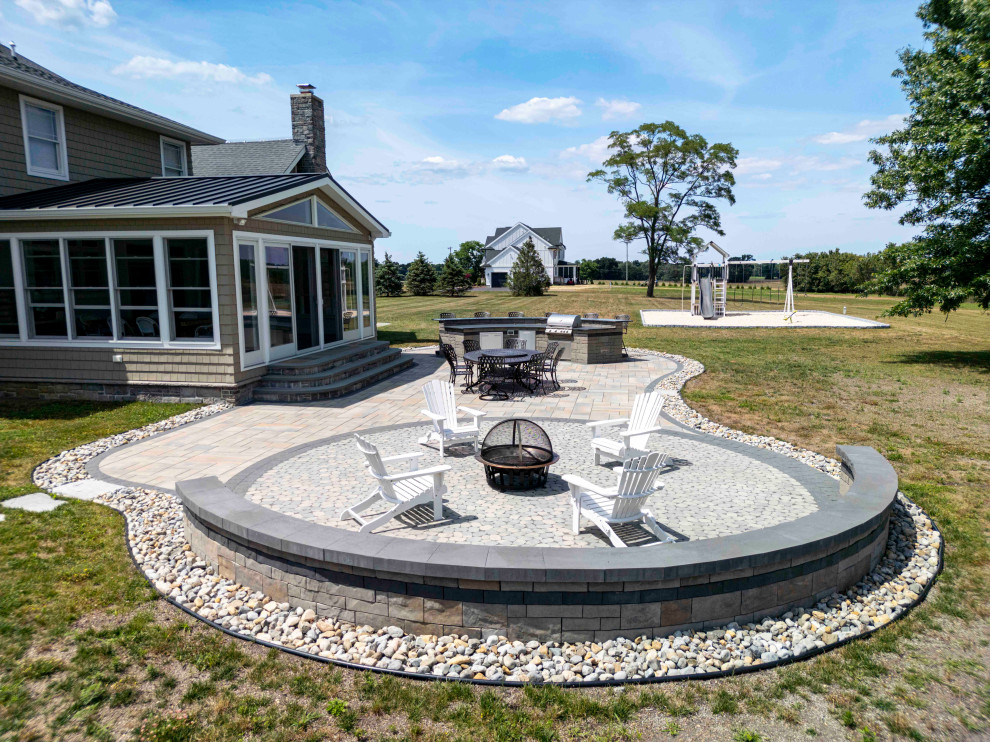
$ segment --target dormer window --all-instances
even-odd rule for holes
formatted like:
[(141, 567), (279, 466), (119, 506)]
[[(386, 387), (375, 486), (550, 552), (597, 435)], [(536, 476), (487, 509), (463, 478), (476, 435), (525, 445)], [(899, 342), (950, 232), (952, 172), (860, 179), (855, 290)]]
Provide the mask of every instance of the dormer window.
[(178, 177), (188, 175), (188, 171), (186, 157), (186, 147), (185, 142), (161, 137), (161, 145), (162, 175), (166, 177)]
[(21, 96), (20, 101), (27, 174), (34, 176), (63, 180), (69, 180), (65, 138), (63, 107), (42, 101)]
[(344, 231), (356, 231), (345, 220), (340, 217), (321, 201), (314, 197), (312, 197), (279, 208), (270, 212), (260, 215), (261, 218), (272, 220), (288, 222)]

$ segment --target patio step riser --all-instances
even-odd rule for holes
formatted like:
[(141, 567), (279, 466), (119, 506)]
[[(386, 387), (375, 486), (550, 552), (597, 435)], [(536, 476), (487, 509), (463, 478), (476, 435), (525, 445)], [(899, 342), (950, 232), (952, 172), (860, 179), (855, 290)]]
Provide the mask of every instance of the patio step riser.
[(263, 378), (259, 389), (270, 390), (291, 390), (325, 386), (344, 381), (357, 374), (391, 363), (401, 356), (401, 349), (388, 349), (387, 352), (356, 360), (343, 366), (336, 366), (329, 370), (313, 373), (303, 378), (298, 377), (302, 375), (268, 375)]
[(358, 391), (401, 372), (412, 366), (414, 362), (412, 358), (401, 356), (390, 363), (372, 368), (370, 373), (356, 374), (349, 378), (334, 384), (329, 388), (310, 387), (291, 389), (281, 389), (258, 387), (254, 390), (254, 400), (261, 402), (312, 402), (333, 399)]
[(336, 355), (331, 358), (322, 358), (317, 354), (311, 363), (305, 363), (303, 358), (290, 365), (276, 364), (269, 365), (268, 377), (281, 376), (288, 377), (318, 373), (336, 368), (366, 358), (380, 354), (390, 349), (388, 342), (384, 341), (373, 341), (366, 344), (362, 343), (354, 346), (347, 346), (340, 351), (340, 355)]

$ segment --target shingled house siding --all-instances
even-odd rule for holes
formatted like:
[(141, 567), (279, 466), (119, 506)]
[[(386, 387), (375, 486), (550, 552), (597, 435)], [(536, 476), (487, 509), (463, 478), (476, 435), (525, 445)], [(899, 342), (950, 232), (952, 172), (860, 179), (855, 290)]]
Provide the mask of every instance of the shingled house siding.
[[(70, 182), (86, 181), (93, 178), (162, 176), (160, 137), (156, 132), (82, 110), (63, 105)], [(47, 188), (64, 184), (61, 180), (31, 176), (27, 174), (19, 94), (15, 90), (0, 87), (0, 196)], [(191, 148), (187, 142), (187, 163), (191, 163)], [(28, 96), (43, 100), (43, 96)]]
[[(230, 219), (175, 219), (46, 221), (0, 221), (0, 233), (49, 232), (92, 232), (103, 235), (116, 231), (139, 230), (157, 231), (180, 230), (213, 230), (216, 256), (221, 349), (142, 349), (109, 346), (105, 348), (60, 346), (56, 348), (7, 346), (0, 348), (0, 392), (31, 395), (32, 390), (18, 382), (48, 383), (39, 391), (57, 396), (70, 391), (61, 385), (89, 385), (89, 396), (103, 396), (97, 386), (106, 384), (165, 389), (161, 392), (149, 391), (150, 396), (169, 396), (183, 388), (185, 397), (234, 395), (236, 390), (235, 371), (238, 361), (238, 326)], [(111, 357), (116, 354), (122, 355), (123, 363), (114, 363)], [(120, 388), (115, 393), (126, 395)]]

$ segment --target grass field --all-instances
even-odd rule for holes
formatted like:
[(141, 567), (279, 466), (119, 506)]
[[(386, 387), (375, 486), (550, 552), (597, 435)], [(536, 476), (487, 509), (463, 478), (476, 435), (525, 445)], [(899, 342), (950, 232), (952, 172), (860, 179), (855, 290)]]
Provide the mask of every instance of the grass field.
[[(682, 683), (621, 691), (539, 688), (485, 691), (458, 685), (411, 682), (347, 672), (257, 648), (219, 635), (160, 601), (128, 561), (122, 518), (94, 504), (73, 502), (48, 515), (10, 513), (0, 528), (0, 739), (293, 740), (351, 739), (412, 740), (635, 740), (982, 739), (990, 736), (990, 634), (987, 593), (990, 574), (990, 317), (968, 306), (945, 321), (941, 315), (891, 320), (890, 330), (703, 330), (639, 327), (639, 308), (679, 308), (679, 288), (647, 300), (642, 288), (590, 286), (555, 290), (551, 296), (517, 300), (504, 293), (478, 292), (462, 298), (410, 297), (379, 300), (380, 336), (397, 344), (435, 344), (437, 312), (493, 311), (630, 313), (634, 318), (626, 345), (681, 353), (705, 363), (708, 373), (690, 382), (684, 394), (692, 405), (719, 421), (747, 431), (768, 433), (831, 456), (837, 442), (877, 447), (897, 468), (903, 490), (933, 515), (946, 538), (946, 570), (924, 607), (873, 638), (791, 667), (728, 680)], [(38, 408), (0, 402), (0, 499), (29, 491), (29, 470), (47, 456), (72, 445), (174, 414), (184, 408), (143, 405), (48, 405)], [(798, 295), (798, 308), (838, 311), (874, 319), (890, 300)]]

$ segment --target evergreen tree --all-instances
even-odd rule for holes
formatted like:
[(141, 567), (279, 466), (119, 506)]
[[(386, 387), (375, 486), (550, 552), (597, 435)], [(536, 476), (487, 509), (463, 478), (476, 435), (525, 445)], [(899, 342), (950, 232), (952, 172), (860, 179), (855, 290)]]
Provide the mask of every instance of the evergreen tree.
[(545, 268), (530, 238), (520, 247), (519, 253), (507, 279), (507, 284), (513, 296), (542, 296), (545, 290), (550, 284)]
[(421, 250), (410, 265), (406, 275), (406, 289), (415, 296), (424, 296), (429, 295), (433, 292), (437, 277), (435, 270)]
[(393, 297), (402, 295), (403, 291), (403, 285), (398, 270), (399, 267), (397, 262), (393, 260), (389, 254), (385, 251), (384, 260), (381, 264), (376, 263), (376, 270), (375, 283), (376, 295), (381, 296)]
[(471, 282), (461, 263), (454, 254), (450, 254), (445, 261), (435, 287), (438, 293), (451, 297), (461, 295), (471, 288)]

